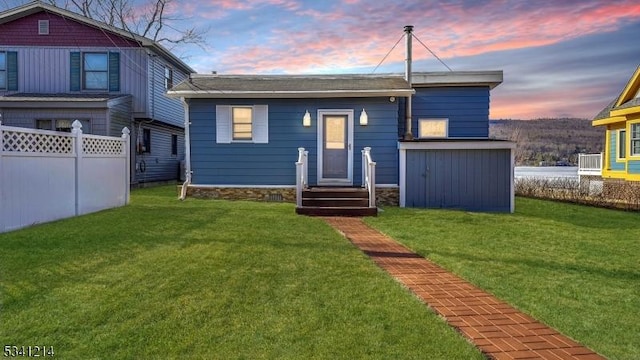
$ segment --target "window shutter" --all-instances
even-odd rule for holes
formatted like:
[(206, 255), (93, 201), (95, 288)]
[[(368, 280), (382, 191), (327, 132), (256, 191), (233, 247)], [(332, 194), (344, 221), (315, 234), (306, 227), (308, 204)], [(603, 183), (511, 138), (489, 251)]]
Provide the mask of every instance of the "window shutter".
[(216, 143), (231, 143), (231, 106), (225, 105), (216, 105)]
[(109, 52), (109, 91), (116, 91), (114, 92), (120, 91), (120, 54), (116, 52)]
[(70, 91), (81, 91), (81, 56), (80, 52), (70, 52)]
[(253, 128), (252, 126), (253, 131), (252, 135), (254, 143), (268, 143), (268, 105), (254, 105), (254, 111)]
[(18, 91), (18, 65), (17, 52), (13, 51), (7, 51), (6, 54), (7, 83), (7, 91)]

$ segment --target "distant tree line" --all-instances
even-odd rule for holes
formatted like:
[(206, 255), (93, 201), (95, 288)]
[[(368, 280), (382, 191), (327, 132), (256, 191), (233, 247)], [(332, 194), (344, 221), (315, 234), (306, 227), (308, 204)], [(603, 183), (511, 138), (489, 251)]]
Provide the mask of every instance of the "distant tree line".
[(592, 127), (591, 120), (585, 119), (563, 118), (550, 119), (523, 120), (503, 119), (490, 121), (490, 138), (509, 140), (517, 143), (515, 158), (516, 165), (522, 165), (537, 166), (543, 164), (568, 164), (573, 165), (577, 164), (578, 153), (599, 153), (603, 151), (605, 136), (605, 131), (603, 127)]

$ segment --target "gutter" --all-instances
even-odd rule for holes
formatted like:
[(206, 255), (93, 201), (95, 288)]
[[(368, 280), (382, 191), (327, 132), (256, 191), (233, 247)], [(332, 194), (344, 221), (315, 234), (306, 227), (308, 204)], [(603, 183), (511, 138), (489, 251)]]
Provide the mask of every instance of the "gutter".
[(181, 100), (183, 104), (184, 109), (184, 113), (185, 149), (185, 181), (182, 186), (180, 195), (178, 200), (185, 200), (187, 195), (187, 191), (188, 187), (191, 183), (191, 179), (192, 171), (191, 173), (190, 152), (190, 129), (189, 106), (187, 100), (183, 97)]

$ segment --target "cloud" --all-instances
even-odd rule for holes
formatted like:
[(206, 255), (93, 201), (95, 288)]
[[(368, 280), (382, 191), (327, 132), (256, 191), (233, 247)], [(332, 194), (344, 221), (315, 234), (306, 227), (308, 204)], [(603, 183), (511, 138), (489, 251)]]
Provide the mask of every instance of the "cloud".
[[(609, 1), (503, 1), (499, 0), (451, 1), (430, 5), (422, 1), (383, 2), (374, 0), (330, 1), (255, 0), (240, 2), (226, 0), (188, 10), (206, 19), (208, 12), (218, 17), (213, 22), (212, 47), (206, 54), (198, 53), (191, 63), (195, 69), (205, 72), (216, 70), (221, 73), (370, 73), (396, 42), (401, 41), (376, 72), (403, 72), (404, 50), (403, 25), (415, 25), (414, 34), (455, 70), (504, 69), (506, 81), (492, 92), (492, 117), (530, 118), (571, 114), (577, 117), (592, 117), (618, 93), (640, 61), (640, 47), (631, 35), (640, 33), (640, 2), (627, 0)], [(414, 40), (414, 70), (419, 71), (446, 71), (420, 43)]]
[[(217, 69), (226, 72), (246, 71), (263, 73), (280, 72), (294, 73), (319, 72), (376, 65), (402, 34), (403, 24), (415, 24), (415, 35), (443, 58), (463, 57), (492, 52), (544, 46), (606, 31), (614, 31), (628, 22), (640, 19), (640, 4), (629, 1), (607, 2), (534, 2), (539, 7), (534, 7), (528, 2), (507, 2), (497, 1), (445, 3), (439, 6), (425, 6), (422, 1), (406, 2), (355, 1), (322, 7), (309, 3), (304, 4), (285, 0), (256, 0), (238, 3), (223, 0), (221, 8), (239, 10), (250, 13), (257, 8), (263, 12), (263, 18), (278, 19), (277, 26), (266, 26), (257, 38), (243, 40), (223, 50), (223, 58), (217, 62)], [(432, 54), (415, 44), (414, 58), (418, 60), (430, 58)], [(396, 49), (387, 61), (400, 63), (404, 57), (402, 49)], [(260, 22), (247, 25), (266, 25)], [(276, 8), (262, 7), (270, 4)]]

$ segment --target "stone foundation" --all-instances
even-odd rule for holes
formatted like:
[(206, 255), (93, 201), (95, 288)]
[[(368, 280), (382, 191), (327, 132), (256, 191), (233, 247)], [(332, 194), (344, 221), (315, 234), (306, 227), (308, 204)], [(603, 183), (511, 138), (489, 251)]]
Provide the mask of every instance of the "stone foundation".
[(389, 188), (391, 187), (385, 187), (383, 188), (376, 188), (376, 200), (377, 206), (399, 206), (399, 188), (397, 187)]
[[(296, 188), (264, 188), (212, 187), (201, 187), (192, 185), (188, 187), (187, 193), (187, 197), (206, 199), (243, 200), (289, 202), (296, 203)], [(384, 188), (376, 188), (376, 198), (377, 206), (399, 206), (399, 188), (392, 188), (386, 187)], [(178, 186), (178, 193), (180, 192), (181, 186)]]
[(289, 202), (296, 202), (296, 188), (245, 188), (223, 187), (207, 187), (189, 186), (187, 192), (187, 196), (196, 198), (205, 199), (243, 200), (266, 201)]

